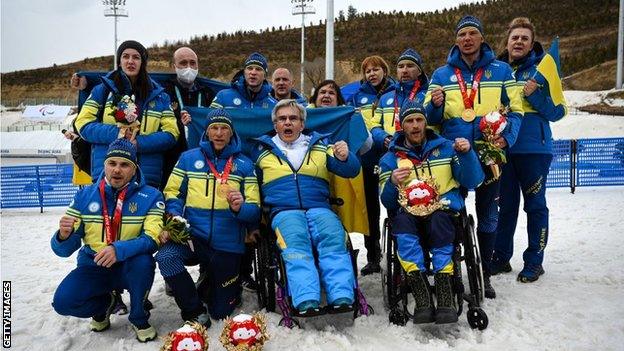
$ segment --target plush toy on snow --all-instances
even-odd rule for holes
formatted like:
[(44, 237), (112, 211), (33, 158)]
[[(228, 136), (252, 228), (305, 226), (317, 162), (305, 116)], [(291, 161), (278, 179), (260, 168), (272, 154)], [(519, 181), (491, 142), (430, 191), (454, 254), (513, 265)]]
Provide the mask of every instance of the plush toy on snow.
[(209, 338), (206, 327), (198, 323), (188, 323), (175, 331), (168, 334), (160, 351), (207, 351), (209, 347)]
[(265, 341), (270, 338), (266, 330), (266, 321), (263, 315), (257, 313), (252, 316), (247, 314), (240, 314), (232, 318), (228, 318), (224, 324), (224, 328), (220, 336), (220, 340), (224, 347), (229, 351), (259, 351), (263, 349)]

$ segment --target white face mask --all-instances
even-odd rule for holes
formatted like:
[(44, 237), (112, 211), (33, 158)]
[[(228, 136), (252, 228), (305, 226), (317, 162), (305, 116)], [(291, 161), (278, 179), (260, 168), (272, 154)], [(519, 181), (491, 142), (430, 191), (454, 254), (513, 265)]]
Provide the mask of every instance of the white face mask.
[(192, 84), (194, 81), (198, 73), (198, 70), (188, 67), (180, 69), (176, 67), (175, 69), (176, 71), (177, 76), (180, 81), (188, 84)]

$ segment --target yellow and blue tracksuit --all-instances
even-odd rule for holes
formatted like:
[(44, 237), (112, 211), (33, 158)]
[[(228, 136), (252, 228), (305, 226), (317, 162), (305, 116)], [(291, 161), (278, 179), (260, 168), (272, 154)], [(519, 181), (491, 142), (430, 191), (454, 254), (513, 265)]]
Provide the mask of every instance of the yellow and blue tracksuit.
[[(396, 153), (403, 153), (411, 160), (416, 160), (419, 165), (413, 165), (411, 174), (402, 184), (407, 185), (411, 180), (425, 176), (432, 176), (439, 188), (438, 192), (445, 209), (458, 213), (465, 205), (459, 190), (460, 186), (471, 188), (477, 187), (485, 178), (477, 156), (472, 149), (465, 153), (459, 153), (454, 150), (452, 142), (436, 134), (431, 130), (426, 130), (426, 140), (422, 146), (406, 146), (404, 132), (397, 132), (389, 147), (389, 151), (383, 156), (380, 162), (381, 173), (380, 178), (381, 201), (390, 213), (397, 213), (392, 220), (393, 234), (397, 241), (399, 261), (406, 272), (425, 270), (424, 257), (421, 241), (426, 239), (432, 254), (433, 272), (452, 273), (452, 256), (455, 231), (451, 214), (440, 209), (426, 217), (416, 217), (401, 208), (398, 202), (398, 189), (391, 181), (392, 171), (398, 168), (401, 157)], [(426, 233), (418, 232), (419, 222), (426, 226)]]
[[(397, 82), (390, 91), (381, 96), (379, 104), (382, 113), (377, 115), (373, 120), (373, 125), (371, 132), (376, 147), (383, 151), (386, 137), (395, 135), (395, 102), (398, 108), (397, 114), (405, 101), (409, 99), (410, 93), (417, 81), (413, 80), (406, 82)], [(420, 86), (414, 97), (414, 101), (423, 102), (428, 88), (428, 80), (426, 75), (422, 73), (418, 80), (420, 82)]]
[[(534, 91), (531, 95), (523, 97), (524, 114), (516, 143), (507, 151), (507, 162), (503, 167), (501, 179), (500, 212), (494, 258), (496, 264), (509, 262), (513, 254), (513, 238), (517, 222), (521, 191), (524, 199), (524, 210), (527, 214), (528, 247), (523, 254), (525, 263), (533, 265), (541, 265), (548, 236), (548, 209), (545, 196), (547, 176), (552, 158), (552, 134), (549, 123), (558, 121), (568, 113), (564, 104), (555, 106), (549, 94), (548, 86), (543, 86)], [(543, 48), (539, 42), (534, 42), (533, 48), (526, 57), (512, 64), (518, 85), (522, 86), (535, 75), (537, 66), (544, 56)], [(498, 59), (508, 61), (508, 54), (506, 50)]]
[[(364, 154), (360, 156), (364, 186), (364, 192), (368, 217), (368, 225), (369, 231), (365, 238), (365, 246), (367, 250), (367, 261), (370, 263), (378, 263), (381, 258), (381, 250), (379, 245), (380, 235), (380, 230), (379, 226), (380, 218), (379, 192), (378, 185), (379, 178), (375, 172), (375, 168), (378, 164), (379, 160), (383, 153), (383, 149), (374, 143), (372, 148)], [(382, 115), (379, 98), (386, 93), (394, 89), (395, 80), (387, 76), (378, 91), (369, 81), (362, 82), (358, 90), (347, 104), (360, 108), (360, 112), (363, 118), (367, 128), (372, 135), (374, 128), (378, 125)]]
[(262, 84), (261, 90), (257, 93), (250, 95), (251, 93), (247, 87), (244, 77), (243, 71), (241, 70), (233, 77), (231, 84), (231, 88), (219, 91), (213, 100), (210, 106), (212, 108), (273, 108), (277, 102), (277, 101), (270, 93), (272, 89), (271, 85), (265, 80)]
[[(275, 232), (288, 277), (288, 291), (292, 298), (294, 307), (307, 300), (320, 301), (320, 281), (322, 281), (329, 305), (339, 298), (347, 298), (354, 302), (355, 277), (349, 253), (346, 246), (347, 234), (336, 215), (331, 209), (329, 202), (329, 172), (334, 173), (342, 177), (353, 178), (359, 173), (359, 161), (351, 151), (346, 161), (340, 161), (333, 156), (333, 149), (324, 140), (326, 136), (315, 132), (311, 132), (307, 152), (300, 168), (295, 170), (288, 159), (271, 139), (273, 135), (264, 135), (257, 139), (258, 147), (254, 148), (254, 158), (264, 204), (270, 208), (272, 228)], [(314, 249), (318, 254), (318, 271), (314, 259)]]
[[(174, 146), (179, 135), (175, 117), (170, 105), (170, 99), (161, 86), (151, 79), (152, 89), (145, 101), (135, 101), (140, 112), (139, 120), (141, 124), (139, 132), (136, 137), (138, 163), (144, 173), (147, 184), (158, 188), (162, 180), (163, 153)], [(119, 129), (113, 116), (110, 115), (113, 110), (113, 95), (133, 95), (130, 83), (126, 75), (119, 69), (109, 73), (102, 78), (102, 83), (94, 87), (77, 117), (75, 122), (76, 128), (82, 138), (91, 143), (91, 174), (94, 181), (102, 171), (106, 152), (110, 143), (118, 138)], [(123, 84), (123, 89), (119, 90), (112, 80), (113, 74), (119, 74)]]
[[(53, 306), (58, 314), (85, 318), (104, 313), (111, 301), (110, 292), (119, 289), (127, 289), (130, 294), (131, 303), (130, 322), (137, 326), (145, 326), (149, 316), (143, 309), (143, 300), (147, 297), (153, 281), (155, 265), (152, 255), (158, 247), (158, 236), (162, 228), (165, 204), (161, 193), (156, 189), (145, 184), (141, 172), (137, 168), (137, 174), (129, 184), (122, 210), (122, 218), (117, 239), (111, 244), (115, 249), (117, 261), (111, 268), (96, 266), (93, 256), (107, 246), (103, 224), (102, 205), (99, 190), (100, 180), (104, 178), (103, 172), (95, 183), (78, 191), (66, 212), (67, 215), (76, 219), (73, 232), (66, 240), (60, 241), (57, 230), (51, 240), (51, 248), (58, 256), (68, 257), (79, 249), (76, 268), (61, 282), (54, 295)], [(112, 218), (115, 209), (117, 196), (121, 193), (106, 184), (105, 193), (109, 214)]]
[[(260, 218), (259, 195), (258, 185), (254, 171), (254, 163), (241, 153), (239, 137), (234, 133), (230, 142), (220, 153), (216, 153), (205, 133), (199, 147), (184, 152), (173, 170), (164, 191), (166, 202), (166, 212), (185, 217), (189, 223), (195, 252), (191, 251), (188, 246), (170, 242), (164, 245), (156, 255), (161, 273), (172, 289), (184, 320), (192, 319), (201, 313), (203, 308), (191, 277), (185, 268), (184, 261), (196, 260), (204, 264), (207, 269), (210, 289), (208, 307), (213, 318), (219, 319), (224, 318), (232, 312), (241, 289), (238, 280), (241, 257), (245, 250), (244, 240), (247, 226), (257, 226)], [(223, 173), (227, 161), (231, 156), (233, 161), (227, 183), (229, 188), (238, 190), (243, 194), (245, 201), (238, 212), (232, 212), (224, 195), (220, 193), (221, 184), (212, 172), (206, 160), (213, 163), (217, 171)]]
[[(501, 105), (509, 108), (507, 115), (507, 126), (501, 134), (510, 148), (516, 141), (523, 112), (521, 96), (522, 88), (515, 82), (512, 69), (507, 63), (496, 60), (494, 53), (488, 44), (482, 43), (480, 50), (480, 57), (470, 68), (462, 58), (457, 44), (451, 49), (447, 59), (447, 64), (435, 70), (432, 76), (424, 103), (427, 114), (428, 125), (440, 128), (442, 136), (450, 140), (460, 137), (468, 139), (474, 148), (474, 142), (483, 138), (479, 125), (481, 118), (490, 112), (498, 110)], [(475, 190), (475, 194), (477, 221), (477, 233), (484, 271), (488, 275), (498, 220), (498, 208), (499, 180), (494, 178), (490, 168), (483, 165), (486, 176), (485, 182)], [(471, 122), (466, 122), (460, 117), (465, 108), (455, 72), (455, 68), (459, 69), (469, 91), (471, 90), (474, 74), (482, 67), (483, 74), (477, 90), (473, 108), (478, 116)], [(435, 107), (431, 100), (431, 91), (439, 87), (444, 90), (445, 96), (443, 106)], [(465, 195), (467, 190), (463, 189)]]

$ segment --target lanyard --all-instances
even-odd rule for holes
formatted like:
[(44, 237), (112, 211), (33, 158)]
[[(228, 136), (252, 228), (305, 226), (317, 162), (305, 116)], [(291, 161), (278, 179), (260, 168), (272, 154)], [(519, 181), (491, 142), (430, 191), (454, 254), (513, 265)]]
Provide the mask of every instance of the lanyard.
[[(400, 131), (402, 130), (400, 122), (399, 114), (399, 110), (397, 94), (397, 90), (395, 90), (394, 105), (394, 119), (395, 131)], [(413, 100), (421, 84), (420, 80), (417, 80), (414, 85), (410, 92), (408, 99), (411, 101)]]
[(233, 156), (230, 156), (227, 161), (225, 165), (224, 169), (222, 173), (219, 173), (216, 169), (215, 165), (211, 162), (205, 154), (204, 155), (204, 156), (210, 169), (216, 180), (219, 180), (221, 184), (223, 184), (227, 182), (233, 163)]
[[(431, 169), (428, 158), (431, 152), (431, 151), (427, 152), (422, 159), (422, 160), (417, 159), (408, 157), (406, 152), (400, 151), (398, 151), (394, 154), (398, 157), (402, 159), (406, 159), (412, 162), (415, 174), (417, 179), (419, 179), (418, 169), (422, 169), (422, 164), (426, 161), (429, 172), (430, 177), (432, 174)], [(423, 173), (424, 175), (424, 171), (423, 169)]]
[[(180, 106), (180, 110), (184, 110), (184, 103), (179, 89), (178, 86), (175, 86), (175, 90), (178, 101), (178, 103)], [(201, 107), (201, 98), (202, 96), (201, 91), (198, 91), (197, 106), (197, 107)]]
[(472, 109), (474, 106), (474, 102), (478, 88), (483, 72), (483, 68), (479, 68), (474, 76), (471, 88), (471, 93), (470, 97), (467, 93), (467, 87), (459, 68), (455, 68), (455, 74), (457, 78), (460, 90), (462, 95), (464, 106), (467, 109)]
[(121, 215), (123, 204), (128, 188), (128, 186), (125, 187), (117, 197), (116, 205), (112, 220), (112, 224), (108, 212), (107, 203), (105, 193), (105, 181), (106, 180), (102, 179), (99, 186), (99, 190), (102, 203), (102, 211), (106, 236), (106, 240), (107, 246), (116, 240), (121, 221)]

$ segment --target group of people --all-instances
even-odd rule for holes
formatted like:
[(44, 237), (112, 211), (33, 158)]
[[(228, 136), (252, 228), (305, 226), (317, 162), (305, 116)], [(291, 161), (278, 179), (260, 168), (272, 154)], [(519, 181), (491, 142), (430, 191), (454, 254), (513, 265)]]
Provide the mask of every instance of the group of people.
[[(474, 16), (464, 16), (455, 27), (456, 40), (444, 65), (427, 77), (420, 54), (410, 47), (397, 58), (396, 79), (391, 78), (387, 62), (376, 54), (361, 62), (362, 82), (356, 93), (346, 101), (334, 80), (320, 82), (309, 101), (293, 88), (292, 74), (285, 68), (274, 69), (271, 84), (266, 80), (269, 69), (267, 59), (257, 52), (250, 55), (227, 89), (217, 92), (197, 82), (198, 57), (190, 48), (182, 47), (173, 54), (176, 77), (160, 85), (147, 74), (148, 51), (137, 41), (122, 42), (117, 51), (118, 69), (102, 77), (102, 83), (92, 89), (75, 122), (76, 134), (91, 144), (91, 175), (93, 184), (78, 191), (51, 240), (53, 251), (64, 258), (79, 249), (78, 266), (62, 281), (54, 296), (53, 307), (59, 314), (91, 318), (91, 331), (107, 330), (116, 300), (113, 291), (128, 290), (132, 307), (129, 318), (139, 340), (143, 342), (156, 338), (145, 304), (153, 282), (156, 263), (186, 321), (196, 321), (210, 327), (210, 319), (226, 318), (241, 302), (241, 287), (252, 287), (249, 245), (257, 239), (262, 205), (270, 211), (266, 222), (272, 227), (288, 278), (288, 288), (295, 311), (302, 316), (319, 314), (323, 286), (328, 308), (339, 312), (353, 310), (356, 280), (347, 246), (347, 233), (330, 205), (330, 174), (352, 179), (362, 173), (369, 228), (365, 241), (368, 262), (360, 271), (364, 275), (380, 272), (380, 201), (388, 210), (400, 260), (415, 300), (414, 323), (450, 323), (458, 321), (452, 290), (454, 228), (453, 216), (465, 207), (464, 200), (470, 188), (475, 190), (477, 233), (485, 280), (485, 297), (496, 298), (489, 276), (509, 271), (521, 191), (528, 218), (529, 247), (524, 254), (525, 265), (518, 275), (520, 282), (534, 282), (544, 271), (542, 265), (548, 234), (548, 211), (545, 198), (545, 182), (553, 152), (549, 123), (565, 116), (565, 106), (554, 106), (546, 86), (539, 86), (533, 78), (544, 51), (535, 38), (535, 29), (527, 18), (514, 18), (508, 29), (505, 50), (498, 57), (485, 41), (482, 23)], [(352, 104), (361, 114), (369, 134), (369, 146), (352, 151), (344, 140), (330, 142), (328, 136), (305, 128), (308, 108), (325, 108)], [(478, 124), (484, 115), (505, 106), (507, 126), (491, 143), (507, 153), (500, 178), (475, 152), (475, 142), (484, 139)], [(251, 154), (243, 155), (241, 142), (229, 110), (255, 108), (271, 109), (272, 132), (258, 136)], [(409, 184), (433, 178), (439, 199), (436, 209), (424, 215), (414, 214), (399, 202)], [(184, 131), (192, 119), (185, 106), (211, 107), (199, 147), (188, 149)], [(191, 228), (188, 244), (174, 242), (163, 226), (165, 216), (184, 218)], [(132, 96), (140, 125), (134, 129), (119, 127), (114, 118), (126, 96)], [(199, 264), (206, 291), (199, 290), (184, 265)], [(434, 273), (435, 302), (429, 288), (427, 271)], [(75, 74), (71, 85), (82, 88), (86, 84)], [(431, 250), (431, 267), (427, 267), (424, 248)]]

